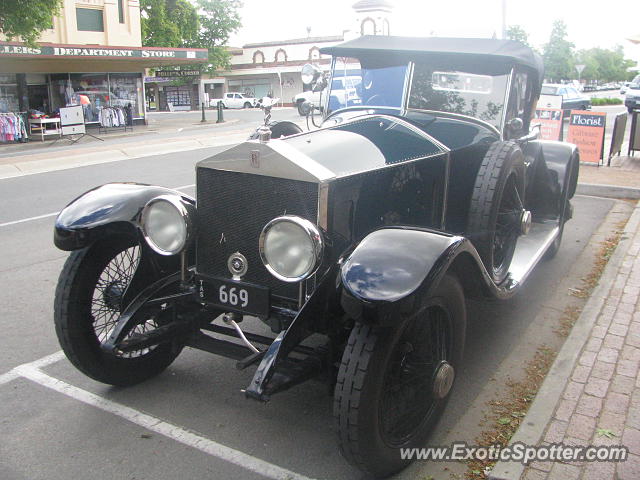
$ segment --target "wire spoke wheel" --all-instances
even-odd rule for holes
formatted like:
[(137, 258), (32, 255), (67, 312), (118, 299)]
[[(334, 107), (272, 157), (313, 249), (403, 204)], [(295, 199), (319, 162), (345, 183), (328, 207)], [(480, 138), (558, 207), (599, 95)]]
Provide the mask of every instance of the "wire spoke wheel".
[(428, 309), (424, 318), (413, 320), (403, 333), (393, 352), (384, 380), (383, 395), (379, 410), (382, 434), (389, 445), (402, 446), (420, 429), (423, 422), (428, 422), (441, 399), (436, 396), (434, 385), (438, 369), (443, 362), (450, 361), (451, 337), (447, 313), (442, 308), (434, 306)]
[[(125, 306), (123, 303), (125, 294), (130, 285), (140, 261), (141, 254), (139, 246), (133, 246), (117, 254), (105, 267), (98, 278), (91, 300), (91, 313), (95, 335), (100, 344), (104, 344), (111, 334), (117, 323), (120, 315)], [(132, 338), (135, 334), (143, 334), (160, 326), (153, 317), (141, 321), (126, 335), (125, 340)], [(155, 346), (117, 355), (126, 358), (133, 358), (149, 353)]]
[[(139, 273), (139, 269), (144, 261), (142, 248), (132, 239), (125, 237), (113, 237), (98, 242), (87, 248), (72, 252), (64, 266), (58, 282), (54, 307), (54, 318), (58, 339), (67, 357), (81, 371), (95, 380), (114, 385), (129, 385), (137, 383), (156, 375), (166, 368), (180, 352), (180, 346), (167, 343), (152, 346), (129, 352), (114, 354), (103, 351), (101, 345), (105, 343), (116, 326), (127, 300), (134, 298), (137, 291), (155, 280), (147, 273)], [(162, 326), (162, 307), (151, 311), (141, 310), (139, 322), (125, 334), (124, 341)]]
[(443, 413), (455, 378), (455, 371), (462, 359), (466, 325), (465, 299), (461, 285), (455, 276), (446, 274), (429, 297), (421, 297), (415, 300), (414, 310), (396, 318), (397, 323), (383, 328), (357, 322), (352, 330), (343, 354), (337, 378), (334, 396), (334, 416), (336, 420), (341, 452), (347, 460), (368, 474), (377, 477), (387, 476), (405, 467), (411, 461), (401, 458), (399, 449), (423, 446)]
[(519, 235), (521, 227), (521, 217), (523, 208), (517, 188), (517, 183), (515, 174), (511, 174), (507, 180), (500, 204), (498, 208), (493, 245), (493, 263), (492, 267), (495, 274), (505, 268), (505, 262), (510, 261), (510, 247), (515, 244)]

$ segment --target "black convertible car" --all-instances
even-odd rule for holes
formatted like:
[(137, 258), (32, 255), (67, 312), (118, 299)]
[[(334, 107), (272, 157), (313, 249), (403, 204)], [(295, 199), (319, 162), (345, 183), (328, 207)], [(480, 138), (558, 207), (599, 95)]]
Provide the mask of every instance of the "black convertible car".
[[(467, 297), (507, 298), (516, 294), (540, 259), (554, 257), (560, 246), (564, 223), (571, 218), (579, 164), (577, 147), (565, 143), (541, 141), (528, 129), (543, 77), (540, 57), (520, 43), (498, 40), (366, 36), (323, 50), (333, 56), (332, 77), (348, 76), (362, 79), (356, 88), (326, 94), (321, 129), (305, 132), (287, 122), (261, 126), (256, 138), (200, 162), (196, 167), (197, 194), (195, 199), (162, 187), (130, 183), (106, 184), (83, 194), (63, 209), (55, 223), (55, 245), (71, 252), (60, 276), (55, 302), (55, 329), (70, 362), (93, 379), (113, 385), (131, 385), (157, 375), (170, 365), (184, 347), (192, 347), (234, 359), (239, 370), (258, 366), (243, 395), (261, 401), (312, 378), (326, 382), (332, 391), (339, 444), (346, 459), (370, 474), (383, 477), (406, 466), (398, 449), (423, 445), (444, 409), (464, 351)], [(319, 91), (332, 82), (310, 65), (302, 77)], [(240, 325), (247, 316), (260, 318), (274, 335), (251, 333)]]

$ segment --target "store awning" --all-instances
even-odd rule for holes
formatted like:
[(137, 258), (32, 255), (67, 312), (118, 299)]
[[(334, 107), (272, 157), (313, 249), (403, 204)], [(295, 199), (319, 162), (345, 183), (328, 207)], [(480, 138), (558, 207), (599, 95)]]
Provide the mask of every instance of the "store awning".
[(208, 62), (208, 49), (190, 48), (130, 47), (55, 44), (47, 43), (39, 44), (38, 48), (31, 48), (19, 43), (5, 42), (0, 42), (0, 71), (6, 73), (57, 73), (122, 71), (120, 72), (138, 71), (150, 67), (197, 64)]

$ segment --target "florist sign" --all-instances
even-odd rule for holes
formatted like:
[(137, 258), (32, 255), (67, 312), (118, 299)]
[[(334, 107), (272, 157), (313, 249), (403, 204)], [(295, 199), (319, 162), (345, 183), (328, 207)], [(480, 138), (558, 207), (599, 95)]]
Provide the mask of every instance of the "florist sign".
[(66, 57), (97, 57), (120, 58), (124, 57), (135, 58), (171, 58), (194, 59), (208, 59), (208, 54), (207, 50), (201, 49), (187, 50), (165, 49), (131, 48), (102, 48), (59, 46), (43, 46), (36, 48), (32, 48), (19, 45), (6, 45), (0, 45), (0, 56), (43, 56)]

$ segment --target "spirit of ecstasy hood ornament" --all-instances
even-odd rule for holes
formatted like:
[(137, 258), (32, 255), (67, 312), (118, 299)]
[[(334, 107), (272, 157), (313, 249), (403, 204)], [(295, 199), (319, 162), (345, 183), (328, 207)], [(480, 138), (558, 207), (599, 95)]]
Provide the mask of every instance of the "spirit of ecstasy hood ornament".
[(267, 143), (271, 138), (271, 130), (269, 125), (271, 118), (271, 110), (274, 105), (276, 105), (279, 100), (279, 98), (274, 99), (269, 97), (263, 97), (260, 107), (264, 112), (264, 124), (259, 127), (257, 131), (259, 141), (262, 143)]

